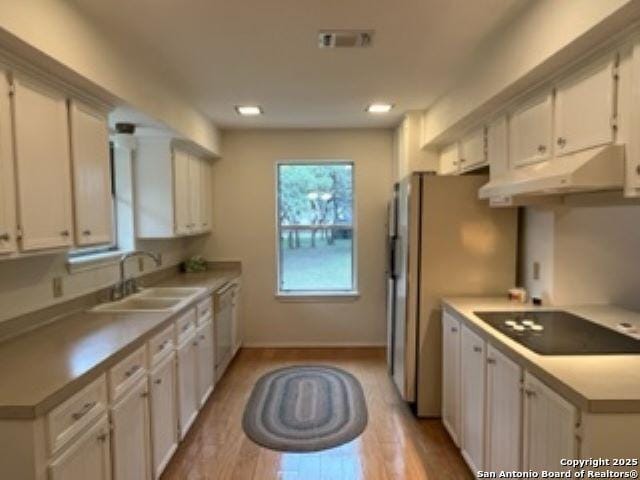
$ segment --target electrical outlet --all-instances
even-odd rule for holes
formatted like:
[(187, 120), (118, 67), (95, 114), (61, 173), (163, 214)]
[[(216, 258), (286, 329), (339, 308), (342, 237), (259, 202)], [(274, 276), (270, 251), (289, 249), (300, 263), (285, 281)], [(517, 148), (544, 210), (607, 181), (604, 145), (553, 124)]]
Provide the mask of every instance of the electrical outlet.
[(540, 262), (536, 261), (534, 261), (533, 264), (533, 279), (536, 280), (540, 280)]
[(140, 257), (138, 257), (138, 268), (139, 272), (143, 272), (144, 270), (144, 258)]
[(63, 285), (62, 278), (60, 277), (54, 277), (52, 282), (53, 296), (54, 298), (58, 298), (63, 296)]

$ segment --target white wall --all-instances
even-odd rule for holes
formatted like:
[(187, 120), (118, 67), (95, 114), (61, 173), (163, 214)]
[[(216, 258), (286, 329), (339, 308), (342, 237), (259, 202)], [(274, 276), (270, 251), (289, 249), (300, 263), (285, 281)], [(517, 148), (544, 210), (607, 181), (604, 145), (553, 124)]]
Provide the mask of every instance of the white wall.
[(494, 111), (517, 94), (546, 78), (565, 65), (622, 30), (640, 16), (640, 2), (632, 0), (540, 0), (529, 3), (527, 7), (495, 34), (474, 54), (476, 61), (462, 78), (458, 85), (432, 105), (425, 115), (423, 144), (448, 140), (451, 135), (460, 133), (469, 125)]
[[(214, 260), (241, 260), (243, 273), (243, 325), (246, 345), (296, 345), (385, 344), (385, 255), (387, 202), (391, 194), (392, 130), (358, 130), (274, 130), (225, 132), (223, 136), (224, 157), (214, 163), (214, 232), (207, 245), (207, 258)], [(360, 299), (349, 301), (285, 302), (275, 298), (276, 284), (275, 167), (276, 161), (288, 159), (345, 159), (354, 161), (357, 217), (357, 243)]]
[(100, 26), (93, 23), (77, 10), (73, 2), (62, 0), (0, 0), (0, 48), (56, 75), (76, 86), (113, 100), (123, 101), (169, 127), (213, 154), (219, 153), (219, 133), (210, 120), (174, 85), (168, 82), (165, 75), (149, 67), (145, 59), (134, 55), (130, 46), (120, 44), (100, 31)]
[[(526, 287), (532, 292), (548, 296), (557, 304), (611, 303), (635, 310), (640, 310), (640, 269), (637, 261), (640, 250), (640, 205), (595, 205), (560, 207), (550, 209), (528, 208), (525, 217), (525, 244), (523, 264), (527, 265), (524, 273)], [(541, 261), (541, 280), (537, 283), (531, 279), (531, 263), (535, 260)]]

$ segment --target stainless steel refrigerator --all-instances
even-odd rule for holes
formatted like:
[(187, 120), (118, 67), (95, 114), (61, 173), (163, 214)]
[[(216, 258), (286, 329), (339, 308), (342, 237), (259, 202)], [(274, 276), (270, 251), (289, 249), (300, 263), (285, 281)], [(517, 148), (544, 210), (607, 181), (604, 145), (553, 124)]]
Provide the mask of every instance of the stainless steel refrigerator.
[(439, 176), (427, 172), (412, 174), (394, 187), (394, 196), (389, 208), (387, 324), (388, 340), (387, 360), (393, 380), (402, 398), (413, 406), (416, 415), (427, 417), (440, 416), (441, 394), (441, 360), (442, 356), (441, 299), (447, 296), (475, 296), (506, 295), (507, 289), (515, 285), (517, 244), (517, 210), (510, 208), (490, 208), (486, 201), (478, 200), (478, 189), (489, 180), (487, 175)]

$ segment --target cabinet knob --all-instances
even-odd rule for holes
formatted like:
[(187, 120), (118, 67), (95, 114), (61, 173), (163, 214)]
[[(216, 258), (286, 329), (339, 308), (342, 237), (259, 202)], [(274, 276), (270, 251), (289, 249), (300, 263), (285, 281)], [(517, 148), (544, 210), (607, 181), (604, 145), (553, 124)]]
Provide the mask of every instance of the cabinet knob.
[(456, 333), (458, 332), (458, 328), (456, 327), (451, 327), (451, 329), (450, 329), (452, 333)]
[(193, 344), (193, 346), (198, 346), (198, 341), (194, 341)]
[(526, 396), (531, 398), (536, 396), (536, 392), (533, 390), (525, 387), (524, 392)]
[(542, 144), (538, 146), (538, 149), (537, 149), (540, 154), (544, 154), (545, 153), (547, 149), (546, 145), (542, 145)]
[(199, 338), (201, 339), (199, 340), (205, 340), (205, 338), (206, 338), (204, 334), (201, 334)]
[(11, 237), (10, 236), (8, 233), (3, 233), (5, 234), (0, 235), (0, 241), (9, 241)]
[(149, 395), (149, 393), (145, 391), (146, 392), (142, 392), (140, 396), (142, 397), (140, 398), (147, 398)]
[(63, 237), (69, 237), (70, 235), (70, 234), (69, 230), (64, 230), (60, 232), (60, 235)]
[(636, 172), (639, 176), (640, 174), (640, 165), (636, 166)]
[(487, 363), (490, 364), (495, 364), (496, 362), (497, 361), (493, 358), (488, 357), (487, 359)]
[(86, 236), (90, 236), (91, 234), (91, 230), (84, 230), (82, 233), (82, 235)]
[(154, 379), (154, 384), (158, 385), (162, 384), (162, 380), (163, 379), (159, 378), (155, 380)]
[(567, 141), (566, 139), (562, 137), (558, 137), (557, 140), (557, 145), (562, 148), (566, 145)]
[(97, 436), (97, 440), (104, 443), (107, 439), (108, 438), (108, 434), (103, 432)]
[(478, 353), (482, 352), (482, 348), (479, 346), (475, 345), (474, 347), (473, 345), (473, 351)]

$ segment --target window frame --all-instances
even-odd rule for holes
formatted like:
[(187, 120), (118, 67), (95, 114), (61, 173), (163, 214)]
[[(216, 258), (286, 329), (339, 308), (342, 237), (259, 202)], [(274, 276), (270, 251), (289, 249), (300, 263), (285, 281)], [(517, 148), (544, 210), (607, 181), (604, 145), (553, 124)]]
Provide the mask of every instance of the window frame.
[[(288, 159), (276, 161), (274, 165), (275, 221), (275, 248), (276, 252), (275, 265), (276, 276), (275, 297), (286, 301), (312, 301), (345, 300), (355, 299), (359, 297), (358, 246), (357, 197), (356, 166), (354, 160), (342, 159), (309, 158), (305, 159)], [(351, 268), (352, 284), (350, 290), (281, 290), (281, 251), (280, 240), (281, 236), (280, 211), (280, 178), (279, 174), (281, 166), (295, 166), (297, 165), (303, 166), (316, 165), (320, 166), (327, 165), (350, 165), (352, 170), (352, 216), (351, 227), (352, 235), (351, 258)]]

